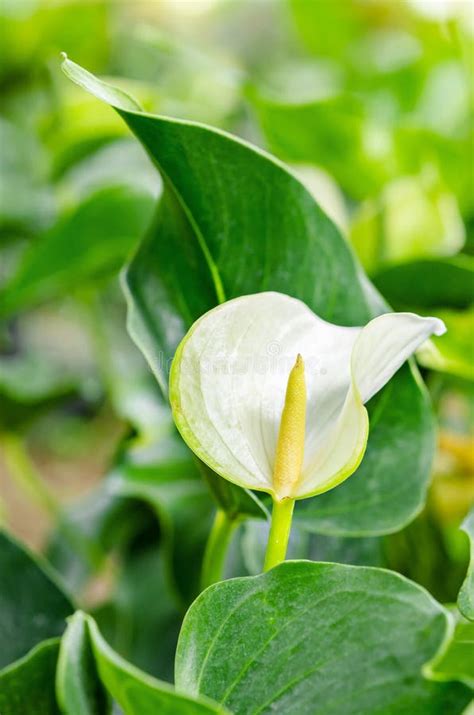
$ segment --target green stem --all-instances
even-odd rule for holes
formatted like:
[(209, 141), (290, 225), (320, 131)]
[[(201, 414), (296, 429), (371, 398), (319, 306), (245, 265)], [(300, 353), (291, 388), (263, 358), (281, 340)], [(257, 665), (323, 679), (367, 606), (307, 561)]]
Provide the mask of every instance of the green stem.
[(54, 495), (45, 483), (34, 464), (28, 455), (24, 441), (20, 436), (12, 433), (2, 435), (2, 442), (4, 450), (5, 461), (8, 469), (11, 476), (18, 485), (37, 505), (48, 513), (53, 518), (58, 518), (60, 514), (61, 510), (60, 506)]
[(295, 500), (287, 497), (281, 500), (274, 499), (273, 504), (272, 519), (264, 566), (264, 571), (267, 571), (285, 560), (290, 533)]
[(47, 513), (51, 520), (55, 521), (57, 527), (72, 548), (83, 556), (88, 564), (93, 568), (98, 568), (103, 558), (102, 553), (91, 540), (91, 543), (65, 518), (61, 504), (46, 483), (28, 453), (24, 439), (19, 435), (12, 433), (2, 434), (1, 442), (4, 449), (4, 458), (10, 476), (24, 493), (29, 496), (36, 505)]
[(229, 518), (225, 511), (218, 509), (216, 513), (213, 525), (210, 532), (205, 551), (203, 560), (201, 580), (201, 589), (203, 590), (212, 584), (222, 579), (222, 574), (228, 547), (230, 543), (232, 535), (239, 520)]

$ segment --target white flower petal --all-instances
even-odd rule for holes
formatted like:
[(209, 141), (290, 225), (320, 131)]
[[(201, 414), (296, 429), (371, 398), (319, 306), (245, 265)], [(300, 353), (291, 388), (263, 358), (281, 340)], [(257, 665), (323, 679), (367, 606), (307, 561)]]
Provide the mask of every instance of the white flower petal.
[(179, 347), (173, 363), (170, 385), (170, 397), (176, 423), (185, 440), (197, 455), (220, 475), (243, 486), (273, 493), (272, 475), (279, 427), (289, 373), (299, 352), (304, 358), (308, 399), (304, 465), (295, 496), (301, 497), (327, 490), (344, 479), (355, 470), (364, 453), (368, 430), (367, 415), (363, 403), (379, 390), (417, 346), (441, 326), (433, 319), (423, 319), (410, 314), (391, 314), (377, 318), (362, 329), (336, 326), (320, 319), (301, 301), (276, 293), (261, 293), (232, 300), (210, 311), (195, 323)]
[(350, 360), (353, 382), (348, 386), (344, 406), (338, 411), (339, 419), (325, 435), (325, 443), (309, 454), (310, 461), (306, 460), (296, 496), (309, 496), (324, 492), (340, 483), (355, 471), (363, 456), (368, 433), (368, 423), (364, 404), (386, 384), (409, 356), (433, 334), (440, 335), (445, 332), (444, 322), (436, 318), (423, 318), (411, 313), (392, 313), (379, 316), (360, 329), (354, 343)]
[(364, 404), (384, 386), (405, 361), (409, 357), (433, 334), (442, 335), (446, 330), (444, 323), (439, 319), (430, 317), (424, 318), (412, 313), (389, 313), (377, 317), (368, 323), (362, 330), (354, 346), (354, 352), (352, 358), (352, 366), (354, 377)]

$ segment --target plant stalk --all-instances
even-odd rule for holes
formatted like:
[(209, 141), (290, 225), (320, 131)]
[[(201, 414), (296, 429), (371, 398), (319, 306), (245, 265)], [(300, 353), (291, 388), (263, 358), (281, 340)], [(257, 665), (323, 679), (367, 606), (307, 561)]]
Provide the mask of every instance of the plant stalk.
[(225, 563), (225, 559), (230, 541), (238, 521), (237, 519), (230, 519), (224, 510), (218, 509), (210, 532), (205, 551), (203, 561), (201, 579), (201, 590), (221, 580)]
[(55, 524), (73, 550), (82, 555), (86, 561), (92, 568), (97, 569), (102, 562), (103, 554), (93, 543), (88, 541), (65, 517), (61, 504), (47, 484), (28, 453), (24, 438), (14, 433), (7, 433), (2, 435), (1, 441), (4, 451), (4, 459), (10, 476), (17, 485), (32, 501), (36, 506), (44, 511)]
[(29, 456), (23, 439), (18, 435), (11, 433), (7, 433), (2, 436), (2, 443), (4, 450), (4, 456), (7, 467), (12, 478), (17, 484), (32, 500), (35, 504), (48, 513), (51, 518), (58, 519), (61, 512), (61, 507), (55, 496), (46, 484), (33, 462)]
[(290, 533), (295, 500), (289, 497), (280, 500), (276, 499), (273, 500), (272, 518), (264, 565), (264, 571), (267, 571), (285, 560)]

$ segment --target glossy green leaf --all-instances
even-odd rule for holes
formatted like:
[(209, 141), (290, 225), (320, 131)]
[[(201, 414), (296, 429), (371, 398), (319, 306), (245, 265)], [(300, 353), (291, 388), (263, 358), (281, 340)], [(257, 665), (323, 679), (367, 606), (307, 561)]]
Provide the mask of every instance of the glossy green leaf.
[(474, 301), (474, 256), (460, 255), (455, 257), (435, 260), (421, 260), (387, 268), (377, 273), (373, 279), (376, 286), (388, 301), (398, 310), (421, 308), (429, 309), (438, 308), (456, 308), (461, 309), (468, 308)]
[[(163, 389), (167, 390), (167, 367), (179, 341), (193, 321), (222, 299), (270, 289), (298, 297), (325, 320), (345, 325), (363, 324), (386, 308), (358, 267), (345, 241), (302, 184), (277, 161), (243, 141), (203, 125), (130, 111), (120, 95), (69, 60), (62, 66), (69, 77), (96, 96), (110, 100), (155, 161), (165, 181), (165, 190), (153, 228), (141, 245), (125, 276), (130, 307), (129, 331), (142, 350)], [(351, 501), (378, 502), (376, 511), (364, 511), (363, 524), (353, 528), (350, 508), (333, 517), (333, 528), (341, 533), (375, 533), (399, 528), (419, 510), (423, 500), (433, 448), (433, 429), (425, 395), (415, 376), (405, 367), (369, 408), (379, 438), (370, 437), (364, 467), (371, 470), (371, 491), (365, 489), (367, 471), (351, 478), (357, 494)], [(397, 444), (398, 461), (384, 455), (385, 468), (380, 468), (379, 449), (390, 442)], [(405, 474), (403, 497), (394, 511), (393, 490), (401, 472)], [(269, 359), (277, 357), (278, 345), (268, 345)], [(395, 405), (389, 397), (398, 394)]]
[(56, 701), (54, 682), (60, 642), (59, 637), (41, 642), (37, 645), (26, 655), (0, 671), (0, 711), (2, 715), (59, 715), (60, 711)]
[(53, 575), (48, 573), (40, 562), (4, 532), (0, 533), (0, 668), (24, 656), (33, 647), (44, 640), (61, 634), (65, 626), (65, 618), (74, 610), (71, 602), (55, 582)]
[[(90, 656), (94, 660), (98, 676), (103, 685), (123, 710), (125, 715), (205, 715), (220, 713), (224, 715), (225, 710), (204, 697), (195, 698), (178, 694), (170, 684), (157, 680), (136, 668), (120, 657), (107, 643), (102, 636), (94, 620), (81, 612), (77, 612), (69, 621), (68, 630), (62, 643), (58, 679), (58, 692), (61, 703), (69, 708), (65, 712), (77, 715), (98, 712), (87, 708), (91, 703), (90, 694), (99, 687), (96, 678), (90, 667)], [(76, 702), (81, 709), (74, 709)], [(92, 654), (88, 654), (90, 648)]]
[(134, 246), (141, 237), (151, 217), (153, 202), (150, 196), (132, 188), (117, 186), (100, 190), (91, 196), (71, 214), (65, 217), (47, 233), (36, 240), (24, 257), (18, 270), (4, 290), (0, 305), (0, 312), (5, 315), (70, 292), (72, 285), (79, 287), (95, 279), (104, 277), (118, 270)]
[(434, 680), (445, 681), (458, 680), (467, 684), (470, 688), (474, 690), (474, 623), (460, 621), (456, 625), (452, 638), (441, 648), (439, 652), (432, 661), (425, 666), (424, 671), (426, 675)]
[(474, 621), (474, 508), (472, 508), (469, 514), (464, 521), (461, 528), (468, 536), (470, 543), (470, 561), (467, 574), (458, 596), (458, 605), (459, 609), (466, 619)]
[(210, 587), (197, 600), (188, 612), (181, 631), (176, 660), (176, 687), (192, 696), (207, 695), (237, 714), (280, 713), (287, 715), (377, 714), (406, 715), (437, 715), (461, 713), (470, 698), (462, 686), (433, 684), (423, 680), (420, 673), (423, 663), (433, 655), (449, 631), (448, 614), (422, 588), (393, 573), (377, 569), (300, 561), (282, 563), (264, 575), (230, 580)]

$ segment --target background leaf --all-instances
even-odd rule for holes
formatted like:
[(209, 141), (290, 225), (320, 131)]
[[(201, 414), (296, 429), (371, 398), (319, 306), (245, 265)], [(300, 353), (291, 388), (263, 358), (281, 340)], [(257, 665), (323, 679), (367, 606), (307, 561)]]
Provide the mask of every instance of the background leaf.
[(65, 626), (65, 619), (73, 610), (72, 604), (53, 579), (32, 555), (3, 532), (0, 532), (0, 572), (2, 576), (0, 592), (0, 668), (27, 654), (29, 650), (42, 641), (61, 634)]
[(444, 321), (448, 332), (439, 338), (435, 336), (432, 344), (428, 344), (420, 350), (417, 356), (420, 364), (431, 369), (452, 374), (468, 380), (474, 380), (474, 344), (472, 338), (474, 331), (474, 306), (467, 311), (440, 310), (435, 314)]
[(474, 623), (465, 622), (461, 619), (456, 624), (455, 630), (449, 642), (444, 645), (432, 661), (425, 666), (424, 671), (426, 675), (434, 680), (444, 681), (457, 680), (465, 683), (474, 691), (474, 661), (473, 657), (474, 649)]
[(116, 186), (100, 190), (85, 200), (71, 215), (66, 217), (46, 234), (38, 239), (26, 254), (17, 272), (4, 290), (1, 306), (3, 315), (70, 292), (72, 283), (79, 289), (89, 281), (106, 276), (118, 270), (145, 229), (151, 215), (153, 204), (151, 197), (129, 187)]
[(398, 310), (406, 310), (415, 306), (426, 309), (445, 308), (468, 308), (474, 301), (474, 256), (461, 255), (456, 257), (434, 260), (422, 260), (391, 267), (378, 271), (373, 279), (376, 286), (392, 305)]
[(472, 508), (462, 525), (462, 529), (467, 535), (470, 541), (470, 561), (466, 578), (459, 593), (458, 600), (458, 607), (462, 614), (469, 620), (474, 621), (474, 508)]
[(41, 642), (37, 645), (26, 655), (0, 671), (0, 712), (4, 715), (45, 715), (59, 715), (60, 711), (56, 702), (54, 682), (60, 642), (59, 637)]

